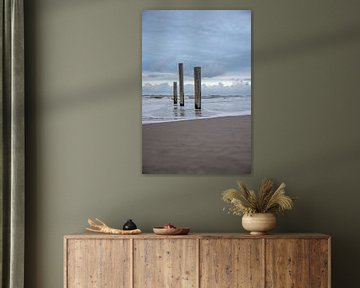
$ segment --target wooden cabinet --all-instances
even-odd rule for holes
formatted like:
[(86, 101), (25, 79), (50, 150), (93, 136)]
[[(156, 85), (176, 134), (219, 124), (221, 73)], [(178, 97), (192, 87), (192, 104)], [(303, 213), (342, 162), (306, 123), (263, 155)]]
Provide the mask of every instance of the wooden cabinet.
[(64, 288), (168, 288), (172, 287), (191, 288), (280, 288), (296, 287), (307, 288), (321, 288), (330, 287), (330, 237), (322, 234), (297, 234), (254, 236), (243, 234), (195, 234), (183, 236), (159, 236), (152, 234), (145, 234), (134, 236), (122, 236), (87, 234), (65, 235), (64, 250)]

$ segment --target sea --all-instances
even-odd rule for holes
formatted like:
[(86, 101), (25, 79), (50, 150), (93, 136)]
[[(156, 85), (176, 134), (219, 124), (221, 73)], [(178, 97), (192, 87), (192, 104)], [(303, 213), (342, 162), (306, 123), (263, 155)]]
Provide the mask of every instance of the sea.
[(201, 110), (194, 110), (194, 97), (190, 96), (185, 96), (184, 100), (185, 104), (182, 108), (180, 105), (179, 98), (177, 106), (173, 104), (173, 95), (142, 95), (142, 124), (152, 123), (199, 119), (229, 116), (251, 115), (251, 95), (214, 95), (202, 96)]

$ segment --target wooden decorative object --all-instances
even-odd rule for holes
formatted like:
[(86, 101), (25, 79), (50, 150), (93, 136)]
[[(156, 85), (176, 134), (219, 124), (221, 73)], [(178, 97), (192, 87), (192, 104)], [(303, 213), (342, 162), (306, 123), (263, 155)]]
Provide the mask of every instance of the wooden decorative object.
[(89, 225), (93, 228), (86, 228), (87, 231), (102, 233), (106, 234), (125, 235), (133, 235), (142, 233), (143, 232), (139, 229), (129, 230), (124, 230), (112, 228), (108, 226), (103, 222), (100, 220), (96, 218), (97, 223), (91, 219), (89, 218), (88, 217), (88, 221)]
[(253, 288), (288, 287), (301, 288), (308, 287), (331, 288), (331, 268), (330, 237), (322, 234), (251, 235), (247, 234), (215, 234), (165, 235), (145, 234), (133, 236), (123, 235), (83, 234), (65, 236), (64, 249), (64, 288), (96, 288), (100, 287), (115, 288), (181, 288), (185, 287), (198, 288), (209, 288), (240, 287)]
[(189, 227), (184, 227), (168, 228), (158, 227), (154, 227), (153, 230), (154, 233), (160, 235), (185, 235), (189, 233), (190, 229)]

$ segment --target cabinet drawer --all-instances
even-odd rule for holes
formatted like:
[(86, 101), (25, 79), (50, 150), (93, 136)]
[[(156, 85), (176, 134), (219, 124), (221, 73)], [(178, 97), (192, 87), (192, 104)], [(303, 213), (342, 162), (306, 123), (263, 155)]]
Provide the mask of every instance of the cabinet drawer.
[(306, 287), (313, 288), (325, 288), (329, 287), (329, 244), (328, 240), (322, 239), (266, 239), (266, 288), (280, 288), (284, 287), (302, 288)]
[(256, 288), (263, 287), (264, 281), (263, 276), (264, 265), (263, 260), (263, 245), (262, 240), (258, 239), (203, 239), (200, 245), (200, 287), (225, 288), (233, 288), (237, 287)]
[(70, 288), (127, 288), (131, 287), (131, 251), (130, 240), (96, 240), (92, 239), (86, 240), (69, 239), (67, 242), (66, 256), (67, 260), (67, 265), (65, 282), (65, 287)]

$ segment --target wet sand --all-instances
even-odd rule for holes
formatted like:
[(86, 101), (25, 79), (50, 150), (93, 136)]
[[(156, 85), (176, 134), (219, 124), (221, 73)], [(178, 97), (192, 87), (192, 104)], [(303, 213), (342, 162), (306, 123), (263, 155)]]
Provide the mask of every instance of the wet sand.
[(142, 148), (143, 174), (233, 174), (235, 175), (251, 173), (251, 116), (235, 116), (233, 117), (224, 117), (161, 123), (147, 124), (142, 124)]

